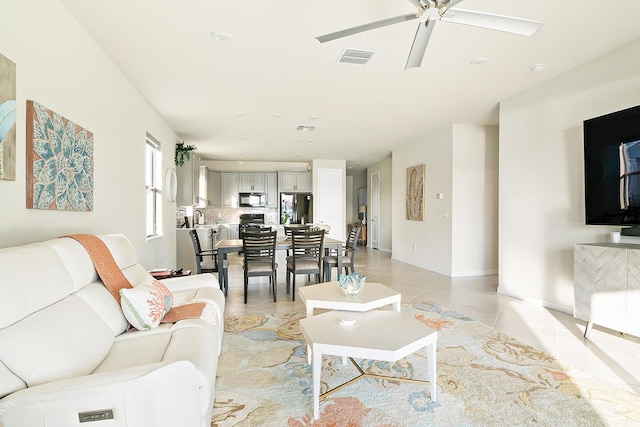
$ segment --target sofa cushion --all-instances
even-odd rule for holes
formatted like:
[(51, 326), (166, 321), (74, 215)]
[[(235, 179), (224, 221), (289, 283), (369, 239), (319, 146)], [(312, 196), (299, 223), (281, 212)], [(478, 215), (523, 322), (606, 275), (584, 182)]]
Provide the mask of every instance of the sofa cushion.
[(27, 386), (22, 380), (8, 369), (4, 364), (0, 362), (0, 399), (4, 396), (19, 390), (26, 388)]
[[(0, 329), (8, 326), (39, 310), (59, 301), (71, 293), (75, 291), (73, 281), (58, 254), (53, 248), (44, 243), (36, 243), (18, 247), (0, 249), (0, 283), (2, 287), (0, 302)], [(46, 266), (46, 268), (33, 268), (37, 266)]]
[(95, 313), (86, 303), (75, 295), (71, 295), (61, 301), (43, 309), (10, 326), (0, 330), (0, 360), (10, 370), (21, 378), (29, 387), (44, 383), (91, 373), (109, 352), (114, 340), (113, 332)]
[(120, 370), (128, 367), (137, 366), (161, 362), (163, 360), (164, 354), (171, 340), (171, 324), (161, 324), (158, 328), (148, 331), (140, 331), (133, 329), (126, 332), (117, 337), (109, 353), (100, 364), (92, 373), (97, 373)]
[(172, 308), (173, 297), (170, 291), (159, 280), (152, 280), (147, 283), (139, 285), (134, 288), (124, 288), (120, 289), (121, 305), (124, 315), (132, 326), (139, 330), (148, 330), (156, 328), (167, 313)]

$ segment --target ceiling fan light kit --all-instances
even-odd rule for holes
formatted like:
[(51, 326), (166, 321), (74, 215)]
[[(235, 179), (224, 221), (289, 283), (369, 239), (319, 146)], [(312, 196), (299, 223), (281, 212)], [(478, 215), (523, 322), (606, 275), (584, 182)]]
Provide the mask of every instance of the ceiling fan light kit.
[(508, 16), (454, 8), (461, 0), (407, 0), (418, 10), (414, 13), (389, 18), (365, 24), (316, 37), (320, 43), (324, 43), (341, 38), (379, 28), (416, 19), (420, 19), (408, 57), (405, 69), (420, 67), (436, 23), (440, 21), (496, 30), (526, 36), (532, 36), (538, 29), (544, 25), (542, 22)]

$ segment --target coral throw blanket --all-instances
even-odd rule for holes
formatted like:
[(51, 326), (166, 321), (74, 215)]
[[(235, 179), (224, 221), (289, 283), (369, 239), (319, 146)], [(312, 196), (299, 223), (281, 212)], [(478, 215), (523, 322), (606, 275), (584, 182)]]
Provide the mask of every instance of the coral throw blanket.
[[(120, 289), (133, 287), (120, 269), (107, 246), (100, 238), (94, 235), (86, 234), (74, 234), (66, 236), (72, 238), (81, 243), (89, 255), (101, 280), (119, 304), (121, 300), (120, 293)], [(179, 320), (193, 318), (199, 318), (207, 303), (199, 302), (172, 307), (164, 317), (162, 322), (167, 323), (174, 323)]]

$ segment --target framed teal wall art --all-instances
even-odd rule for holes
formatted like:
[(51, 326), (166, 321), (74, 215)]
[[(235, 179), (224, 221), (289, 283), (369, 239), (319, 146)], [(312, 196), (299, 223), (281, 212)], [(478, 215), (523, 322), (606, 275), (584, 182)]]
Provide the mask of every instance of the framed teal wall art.
[(26, 136), (27, 148), (27, 208), (36, 209), (77, 211), (92, 211), (94, 206), (94, 173), (94, 143), (93, 134), (85, 129), (34, 101), (28, 100), (27, 105), (27, 128)]
[(16, 174), (16, 71), (16, 65), (12, 61), (0, 54), (0, 179), (5, 180), (15, 180)]

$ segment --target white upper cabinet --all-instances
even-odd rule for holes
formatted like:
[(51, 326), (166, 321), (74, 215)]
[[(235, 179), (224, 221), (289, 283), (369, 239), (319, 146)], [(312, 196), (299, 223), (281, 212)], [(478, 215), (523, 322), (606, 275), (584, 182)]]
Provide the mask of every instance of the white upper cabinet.
[(310, 178), (308, 172), (280, 172), (279, 176), (281, 184), (281, 191), (289, 191), (304, 192), (311, 191)]
[(207, 207), (211, 206), (211, 201), (209, 197), (209, 172), (207, 166), (199, 166), (199, 172), (198, 193), (194, 196), (194, 200), (196, 200), (196, 207)]
[(266, 207), (278, 207), (278, 200), (277, 177), (277, 173), (265, 173), (265, 183), (266, 203)]
[(209, 171), (208, 174), (209, 199), (212, 207), (221, 207), (221, 173), (217, 171)]
[(223, 207), (238, 207), (239, 179), (239, 173), (221, 173), (221, 189), (222, 197), (221, 201)]
[(239, 192), (265, 192), (265, 173), (239, 173)]
[(176, 167), (178, 185), (177, 189), (176, 204), (179, 206), (200, 206), (200, 157), (195, 153), (191, 151), (189, 160), (185, 159), (184, 164)]

